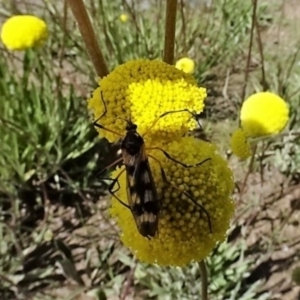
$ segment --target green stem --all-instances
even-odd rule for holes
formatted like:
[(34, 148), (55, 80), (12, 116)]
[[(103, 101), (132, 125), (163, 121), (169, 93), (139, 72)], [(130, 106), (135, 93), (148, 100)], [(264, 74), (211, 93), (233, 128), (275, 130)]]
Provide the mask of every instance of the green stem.
[(202, 296), (201, 300), (208, 300), (208, 276), (205, 261), (203, 260), (199, 262), (200, 271), (201, 279), (201, 296)]
[(247, 57), (246, 62), (245, 74), (244, 83), (243, 83), (241, 99), (242, 101), (241, 106), (244, 100), (245, 102), (246, 89), (248, 81), (250, 65), (251, 60), (251, 56), (253, 45), (253, 41), (255, 25), (256, 16), (257, 2), (258, 1), (254, 1), (253, 4), (252, 14), (252, 18), (250, 34), (250, 39), (249, 44)]
[(255, 156), (257, 151), (257, 144), (255, 144), (252, 149), (252, 153), (250, 161), (247, 172), (244, 179), (241, 190), (240, 191), (240, 201), (242, 201), (242, 200), (246, 186), (248, 179), (253, 169), (254, 164), (255, 160)]
[(174, 56), (175, 38), (176, 20), (177, 4), (177, 0), (167, 0), (166, 14), (165, 33), (164, 55), (163, 61), (167, 63), (173, 65), (174, 63)]
[(78, 24), (79, 29), (84, 42), (86, 46), (87, 50), (96, 72), (99, 77), (101, 78), (108, 75), (108, 69), (105, 62), (103, 55), (100, 49), (97, 41), (96, 36), (94, 31), (83, 1), (84, 0), (67, 0), (69, 5)]

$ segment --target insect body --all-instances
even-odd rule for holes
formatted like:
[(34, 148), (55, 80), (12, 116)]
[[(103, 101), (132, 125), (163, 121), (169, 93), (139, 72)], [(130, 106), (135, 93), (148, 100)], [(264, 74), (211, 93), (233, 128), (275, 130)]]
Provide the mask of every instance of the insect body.
[[(127, 182), (127, 191), (128, 205), (126, 204), (114, 194), (113, 190), (122, 172), (113, 180), (108, 190), (118, 201), (131, 210), (133, 216), (140, 234), (149, 238), (154, 237), (158, 231), (158, 224), (160, 205), (154, 181), (146, 152), (143, 138), (137, 131), (137, 125), (131, 121), (126, 120), (127, 124), (126, 129), (126, 135), (122, 138), (121, 145), (122, 160), (125, 167)], [(97, 127), (108, 130), (96, 121), (93, 125)], [(121, 160), (117, 160), (116, 162), (109, 166), (110, 167)]]
[[(153, 237), (157, 234), (158, 230), (159, 215), (161, 207), (161, 202), (158, 196), (153, 177), (151, 171), (146, 151), (143, 137), (137, 131), (137, 125), (130, 120), (126, 120), (126, 136), (122, 135), (103, 126), (97, 122), (107, 113), (106, 105), (101, 92), (101, 97), (104, 107), (104, 113), (94, 122), (94, 126), (113, 133), (122, 137), (121, 144), (121, 151), (122, 157), (104, 169), (107, 169), (122, 161), (126, 169), (121, 171), (116, 178), (112, 179), (112, 183), (107, 190), (122, 204), (131, 210), (133, 216), (138, 230), (142, 236), (149, 238)], [(118, 178), (126, 170), (127, 186), (127, 192), (128, 204), (124, 203), (121, 199), (117, 197), (113, 191), (115, 184), (118, 183)], [(187, 165), (170, 156), (167, 152), (158, 147), (147, 148), (161, 151), (167, 158), (180, 165), (186, 168), (195, 166), (199, 166), (210, 159), (210, 157), (194, 165)], [(204, 212), (207, 217), (209, 230), (212, 231), (210, 217), (204, 207), (197, 203), (187, 192), (183, 191), (182, 193)], [(171, 113), (188, 112), (194, 117), (195, 115), (187, 109), (173, 111), (169, 111), (162, 114), (153, 122), (152, 127), (161, 118)], [(169, 182), (165, 173), (159, 161), (155, 157), (148, 155), (160, 164), (162, 179), (174, 188), (178, 190), (178, 188)]]
[(154, 182), (145, 148), (144, 139), (137, 133), (137, 125), (132, 123), (132, 122), (128, 120), (126, 128), (127, 133), (123, 139), (121, 145), (122, 156), (126, 171), (127, 181), (127, 192), (129, 205), (136, 223), (138, 229), (141, 234), (146, 237), (154, 237), (158, 230), (158, 221), (160, 208), (160, 204)]

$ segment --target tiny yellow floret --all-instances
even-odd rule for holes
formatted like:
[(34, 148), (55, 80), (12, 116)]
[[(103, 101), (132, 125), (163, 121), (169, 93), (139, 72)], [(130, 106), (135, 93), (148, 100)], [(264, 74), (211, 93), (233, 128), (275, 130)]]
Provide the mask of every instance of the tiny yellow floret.
[(278, 133), (283, 130), (287, 123), (289, 118), (289, 108), (286, 102), (282, 98), (275, 94), (270, 92), (259, 92), (252, 95), (247, 99), (244, 102), (242, 106), (240, 115), (241, 125), (243, 129), (248, 137), (259, 137)]
[(39, 18), (31, 15), (18, 15), (8, 18), (4, 23), (1, 29), (1, 39), (3, 43), (8, 49), (13, 50), (23, 50), (31, 48), (41, 46), (48, 36), (48, 30), (47, 26), (45, 22)]
[(230, 144), (231, 149), (233, 153), (234, 154), (238, 157), (244, 160), (251, 156), (251, 152), (252, 153), (250, 144), (244, 131), (240, 128), (238, 128), (238, 129), (234, 131), (231, 137)]
[(195, 68), (195, 64), (193, 60), (187, 57), (185, 57), (178, 60), (175, 65), (176, 68), (183, 71), (183, 72), (191, 74), (194, 73)]

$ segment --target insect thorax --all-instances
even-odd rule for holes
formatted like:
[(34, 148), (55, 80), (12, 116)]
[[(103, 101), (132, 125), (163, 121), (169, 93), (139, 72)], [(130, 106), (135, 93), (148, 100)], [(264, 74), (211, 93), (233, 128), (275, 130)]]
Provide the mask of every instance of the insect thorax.
[(127, 133), (123, 140), (122, 139), (121, 148), (122, 149), (126, 150), (129, 155), (133, 156), (139, 154), (143, 145), (144, 145), (144, 141), (142, 137), (136, 132), (127, 132)]

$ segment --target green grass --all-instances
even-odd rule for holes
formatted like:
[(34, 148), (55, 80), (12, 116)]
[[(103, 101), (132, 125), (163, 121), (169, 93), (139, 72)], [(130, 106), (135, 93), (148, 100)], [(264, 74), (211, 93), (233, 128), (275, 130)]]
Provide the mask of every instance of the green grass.
[[(70, 11), (64, 24), (63, 5), (46, 1), (33, 5), (14, 5), (2, 0), (3, 6), (0, 11), (0, 21), (16, 12), (37, 14), (46, 20), (50, 29), (50, 37), (44, 48), (17, 53), (11, 52), (0, 46), (0, 216), (0, 299), (62, 299), (59, 289), (72, 300), (84, 290), (77, 282), (74, 289), (62, 275), (57, 275), (57, 264), (68, 262), (69, 278), (76, 278), (76, 271), (90, 284), (85, 291), (90, 294), (97, 294), (99, 299), (128, 295), (137, 299), (199, 299), (200, 279), (198, 266), (194, 264), (182, 269), (153, 266), (138, 263), (120, 244), (115, 226), (107, 216), (107, 198), (98, 199), (105, 192), (104, 183), (96, 175), (106, 162), (113, 159), (115, 148), (97, 137), (86, 107), (86, 100), (97, 85), (97, 80)], [(252, 1), (218, 0), (210, 6), (198, 0), (194, 6), (186, 0), (184, 7), (178, 6), (175, 58), (188, 56), (195, 60), (197, 68), (195, 74), (199, 84), (208, 88), (209, 94), (204, 124), (210, 138), (217, 142), (224, 151), (228, 150), (228, 138), (237, 123), (248, 50), (252, 20)], [(110, 70), (116, 66), (129, 60), (138, 58), (161, 59), (163, 50), (164, 22), (164, 1), (152, 1), (147, 8), (139, 2), (132, 7), (124, 1), (105, 1), (87, 1), (93, 24)], [(284, 41), (274, 48), (273, 41), (264, 40), (264, 65), (267, 83), (272, 91), (277, 92), (288, 100), (291, 108), (291, 121), (285, 132), (278, 137), (267, 140), (261, 146), (263, 152), (253, 170), (263, 172), (269, 168), (277, 168), (291, 181), (298, 180), (300, 163), (299, 140), (300, 69), (298, 64), (299, 54), (299, 38), (291, 36), (289, 48)], [(242, 233), (238, 238), (222, 244), (208, 260), (208, 264), (211, 276), (209, 289), (213, 299), (268, 299), (272, 291), (260, 293), (261, 281), (247, 281), (255, 264), (255, 256), (249, 254), (252, 249), (244, 242)], [(293, 25), (283, 22), (281, 5), (271, 6), (266, 2), (259, 5), (257, 19), (261, 26), (261, 32), (280, 22), (282, 31)], [(261, 58), (256, 43), (252, 55), (254, 66), (247, 83), (247, 94), (262, 89)], [(246, 232), (252, 228), (242, 217), (238, 224), (233, 224), (232, 229), (239, 225)], [(122, 13), (128, 14), (130, 20), (123, 24), (118, 17)], [(243, 213), (253, 209), (246, 205), (240, 208)], [(228, 86), (225, 97), (224, 88), (228, 79)]]

